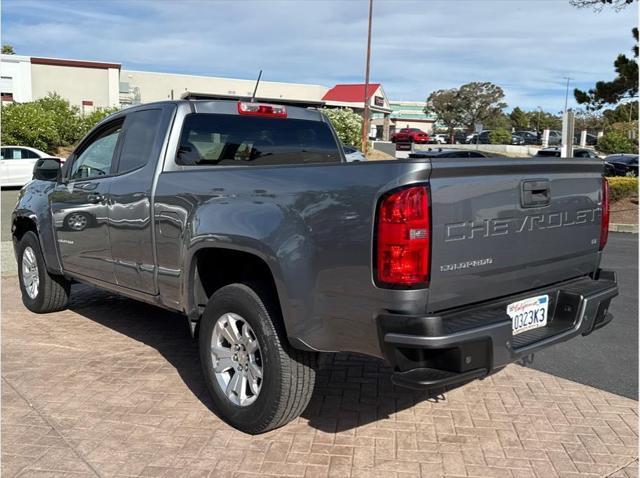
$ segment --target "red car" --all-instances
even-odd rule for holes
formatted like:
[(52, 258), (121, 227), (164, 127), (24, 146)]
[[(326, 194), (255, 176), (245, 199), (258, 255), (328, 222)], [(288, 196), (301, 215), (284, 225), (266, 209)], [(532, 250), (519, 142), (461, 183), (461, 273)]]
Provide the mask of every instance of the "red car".
[(430, 139), (428, 134), (417, 128), (403, 128), (391, 136), (391, 141), (395, 143), (398, 142), (423, 143), (428, 143)]

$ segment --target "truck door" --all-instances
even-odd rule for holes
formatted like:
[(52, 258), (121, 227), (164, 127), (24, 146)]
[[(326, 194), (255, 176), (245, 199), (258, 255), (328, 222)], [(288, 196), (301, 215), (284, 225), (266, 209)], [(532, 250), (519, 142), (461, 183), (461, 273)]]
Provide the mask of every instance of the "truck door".
[(174, 109), (172, 105), (155, 105), (147, 109), (143, 109), (127, 114), (123, 129), (122, 145), (115, 166), (117, 177), (111, 186), (109, 206), (109, 233), (116, 283), (123, 287), (150, 294), (157, 293), (154, 279), (156, 266), (152, 214), (153, 203), (152, 192), (156, 170), (164, 141)]
[(113, 161), (120, 144), (123, 122), (123, 118), (118, 118), (105, 124), (89, 136), (79, 147), (69, 160), (70, 164), (64, 179), (50, 195), (50, 204), (61, 261), (65, 270), (85, 276), (112, 283), (114, 282), (114, 275), (108, 229), (108, 208), (107, 204), (110, 185), (113, 179)]

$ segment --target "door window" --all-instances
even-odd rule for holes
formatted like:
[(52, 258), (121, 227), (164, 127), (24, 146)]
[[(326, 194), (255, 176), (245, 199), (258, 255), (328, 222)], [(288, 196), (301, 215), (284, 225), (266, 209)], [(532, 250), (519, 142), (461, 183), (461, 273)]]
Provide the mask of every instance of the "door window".
[(108, 175), (111, 173), (111, 166), (118, 141), (122, 128), (122, 119), (107, 126), (99, 132), (81, 149), (73, 163), (70, 178), (72, 180), (84, 179)]
[(131, 113), (127, 117), (125, 125), (125, 131), (118, 166), (118, 173), (122, 173), (134, 170), (143, 166), (149, 161), (154, 142), (160, 124), (162, 109), (150, 109)]

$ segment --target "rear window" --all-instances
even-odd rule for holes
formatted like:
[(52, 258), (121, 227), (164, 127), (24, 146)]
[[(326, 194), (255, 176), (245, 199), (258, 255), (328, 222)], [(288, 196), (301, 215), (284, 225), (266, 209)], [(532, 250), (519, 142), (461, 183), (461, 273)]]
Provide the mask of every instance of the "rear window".
[(212, 114), (193, 113), (185, 117), (176, 163), (183, 165), (272, 165), (341, 162), (337, 144), (330, 129), (326, 123), (318, 121)]

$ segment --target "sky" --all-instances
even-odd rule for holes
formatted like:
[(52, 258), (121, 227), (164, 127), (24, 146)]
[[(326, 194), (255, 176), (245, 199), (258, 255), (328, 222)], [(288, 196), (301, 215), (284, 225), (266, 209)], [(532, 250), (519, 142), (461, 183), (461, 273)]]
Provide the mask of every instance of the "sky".
[[(263, 69), (263, 80), (319, 84), (330, 87), (337, 83), (364, 82), (368, 5), (367, 0), (154, 0), (2, 0), (2, 43), (12, 44), (17, 54), (117, 62), (127, 69), (252, 79)], [(567, 75), (572, 78), (570, 86), (588, 89), (597, 81), (614, 78), (613, 61), (619, 53), (629, 53), (633, 43), (630, 29), (638, 23), (637, 3), (619, 12), (609, 7), (599, 12), (571, 7), (568, 0), (374, 0), (371, 69), (371, 81), (381, 83), (390, 100), (423, 101), (432, 90), (457, 87), (470, 81), (490, 81), (504, 88), (509, 110), (517, 105), (531, 111), (539, 106), (554, 113), (564, 108)], [(576, 106), (570, 93), (569, 106)]]

